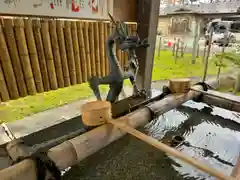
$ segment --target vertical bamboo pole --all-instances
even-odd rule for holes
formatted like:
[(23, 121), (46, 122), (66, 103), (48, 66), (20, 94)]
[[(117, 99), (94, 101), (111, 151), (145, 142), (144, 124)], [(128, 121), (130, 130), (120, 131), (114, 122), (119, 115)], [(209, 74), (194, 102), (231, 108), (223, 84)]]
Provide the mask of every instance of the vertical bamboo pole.
[(31, 19), (27, 19), (26, 21), (25, 19), (25, 30), (27, 42), (30, 57), (33, 73), (37, 90), (38, 93), (44, 92), (43, 82), (42, 81), (42, 77), (39, 64), (38, 56), (35, 43), (32, 26), (32, 21)]
[(133, 24), (132, 25), (132, 35), (134, 35), (134, 37), (137, 33), (137, 24), (135, 23)]
[(76, 21), (72, 21), (71, 23), (72, 35), (73, 46), (74, 56), (76, 69), (77, 83), (82, 83), (82, 73), (81, 68), (80, 55), (79, 48), (78, 37), (77, 28)]
[(94, 22), (94, 31), (95, 47), (95, 51), (96, 67), (97, 71), (96, 73), (98, 74), (95, 74), (99, 77), (102, 76), (101, 69), (101, 64), (100, 51), (99, 40), (100, 42), (99, 38), (100, 40), (99, 35), (99, 24), (98, 22)]
[(63, 32), (64, 21), (59, 20), (55, 23), (57, 23), (57, 32), (58, 40), (60, 51), (62, 67), (63, 72), (64, 84), (65, 87), (70, 86), (71, 82), (70, 84), (70, 78), (68, 66), (66, 50), (65, 45), (64, 30)]
[(14, 72), (12, 66), (11, 61), (8, 50), (4, 35), (2, 27), (2, 25), (0, 25), (0, 58), (2, 65), (3, 70), (6, 82), (9, 94), (11, 99), (15, 99), (19, 97), (18, 88), (17, 90), (16, 80), (14, 74)]
[(66, 44), (66, 48), (68, 60), (68, 65), (70, 74), (71, 84), (74, 85), (77, 83), (76, 70), (75, 61), (74, 59), (73, 46), (71, 32), (71, 22), (69, 21), (65, 21), (65, 28), (64, 28)]
[(86, 54), (87, 70), (88, 74), (87, 78), (90, 78), (92, 74), (91, 69), (91, 64), (92, 66), (90, 56), (89, 37), (89, 23), (85, 21), (84, 24), (84, 36), (85, 50)]
[(14, 70), (18, 88), (19, 94), (22, 97), (24, 97), (28, 95), (28, 94), (25, 82), (23, 71), (21, 63), (19, 56), (18, 50), (16, 42), (15, 37), (13, 26), (13, 20), (11, 19), (4, 19), (4, 30), (8, 47), (12, 62), (13, 70)]
[(103, 22), (98, 22), (99, 24), (99, 34), (100, 38), (99, 39), (100, 55), (101, 75), (104, 76), (106, 75), (105, 66), (105, 60), (104, 57), (105, 57), (104, 53), (105, 55), (104, 50), (104, 44), (105, 46), (104, 41), (104, 26)]
[(4, 76), (1, 63), (0, 64), (0, 96), (2, 101), (6, 101), (10, 100), (10, 98), (7, 87)]
[(90, 47), (91, 63), (91, 68), (92, 76), (96, 76), (97, 72), (96, 65), (95, 55), (96, 51), (95, 53), (95, 48), (94, 33), (94, 23), (96, 22), (89, 22), (89, 37)]
[(44, 49), (42, 40), (41, 29), (41, 25), (40, 20), (33, 20), (33, 31), (35, 39), (37, 52), (38, 52), (38, 57), (39, 61), (40, 69), (42, 76), (43, 83), (44, 89), (44, 91), (48, 91), (50, 90), (50, 86), (48, 74), (46, 60), (44, 52)]
[(86, 55), (85, 46), (83, 32), (84, 31), (83, 26), (84, 26), (83, 22), (79, 21), (77, 23), (78, 36), (79, 34), (78, 38), (80, 49), (81, 66), (82, 70), (82, 76), (83, 82), (86, 82), (88, 77), (87, 70), (87, 66)]
[(17, 43), (20, 57), (20, 59), (24, 68), (24, 74), (27, 87), (29, 95), (33, 95), (37, 93), (35, 84), (32, 70), (30, 61), (29, 54), (26, 41), (24, 29), (24, 23), (22, 19), (15, 19), (15, 30)]
[[(128, 63), (128, 55), (127, 51), (125, 51), (124, 56), (124, 65), (125, 67)], [(131, 32), (130, 29), (130, 24), (128, 24), (128, 32), (129, 36)]]
[(42, 24), (41, 22), (42, 28), (41, 27), (42, 33), (42, 37), (43, 41), (44, 51), (45, 56), (47, 65), (48, 75), (50, 83), (50, 86), (52, 90), (56, 90), (58, 87), (58, 85), (56, 75), (54, 63), (52, 51), (50, 36), (49, 31), (49, 27), (48, 20), (42, 20)]
[(106, 70), (106, 75), (110, 74), (109, 73), (109, 63), (108, 58), (106, 52), (107, 54), (106, 44), (108, 37), (108, 23), (106, 23), (108, 22), (104, 23), (104, 46), (105, 56), (106, 68), (105, 66)]
[(104, 73), (105, 77), (108, 73), (107, 72), (107, 68), (106, 53), (106, 43), (105, 28), (105, 24), (107, 23), (103, 22), (102, 23), (102, 45), (103, 57), (103, 61)]
[(49, 22), (50, 35), (52, 46), (52, 50), (54, 59), (54, 63), (55, 67), (57, 80), (58, 82), (58, 86), (59, 88), (63, 88), (64, 87), (64, 83), (62, 67), (61, 59), (60, 54), (58, 40), (56, 29), (56, 20), (52, 20), (50, 21)]

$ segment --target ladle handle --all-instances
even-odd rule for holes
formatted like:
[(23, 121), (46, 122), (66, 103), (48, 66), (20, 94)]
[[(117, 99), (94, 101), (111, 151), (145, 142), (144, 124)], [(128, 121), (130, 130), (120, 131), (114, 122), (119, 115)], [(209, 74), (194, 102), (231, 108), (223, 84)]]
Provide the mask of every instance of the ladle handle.
[(133, 128), (125, 123), (117, 121), (118, 120), (108, 120), (108, 123), (110, 123), (114, 125), (115, 127), (119, 128), (124, 131), (130, 134), (147, 143), (166, 153), (179, 159), (201, 170), (209, 174), (209, 175), (217, 177), (220, 180), (234, 180), (234, 178), (229, 176), (224, 175), (224, 174), (201, 163), (195, 159), (191, 157), (185, 155), (179, 151), (166, 145), (151, 137), (146, 135), (143, 133)]

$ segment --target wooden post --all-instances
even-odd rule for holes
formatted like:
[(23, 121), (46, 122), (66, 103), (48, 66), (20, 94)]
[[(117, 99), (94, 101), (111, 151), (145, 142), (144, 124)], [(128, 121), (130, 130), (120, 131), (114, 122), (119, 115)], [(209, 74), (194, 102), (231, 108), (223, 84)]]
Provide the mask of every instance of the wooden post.
[(200, 21), (198, 17), (195, 17), (196, 19), (195, 23), (196, 22), (195, 26), (194, 37), (193, 45), (192, 56), (192, 64), (195, 64), (196, 63), (197, 51), (198, 44), (199, 38), (200, 33), (199, 35), (199, 33)]
[[(78, 163), (78, 162), (95, 153), (109, 144), (124, 136), (127, 132), (122, 131), (118, 128), (110, 124), (105, 124), (88, 132), (76, 137), (48, 150), (48, 155), (56, 164), (60, 170), (64, 170), (66, 168)], [(16, 180), (21, 179), (36, 180), (36, 171), (33, 160), (28, 159), (23, 161), (8, 168), (4, 169), (0, 171), (0, 177), (5, 180)], [(148, 106), (159, 115), (164, 113), (172, 109), (177, 107), (183, 103), (201, 94), (194, 91), (190, 91), (186, 94), (174, 95), (170, 95), (162, 100), (154, 102)], [(124, 122), (134, 128), (147, 124), (152, 117), (149, 108), (142, 108), (118, 119), (115, 121)], [(207, 84), (212, 85), (216, 83), (215, 79), (212, 81), (208, 81)], [(196, 89), (203, 90), (201, 86), (195, 86), (192, 88)], [(231, 180), (230, 176), (228, 180)]]
[(209, 42), (208, 46), (207, 53), (204, 59), (204, 64), (205, 62), (204, 69), (203, 77), (202, 81), (204, 82), (206, 79), (208, 67), (208, 61), (211, 49), (212, 40), (213, 32), (213, 30), (215, 29), (211, 28), (210, 33)]
[(16, 42), (14, 30), (14, 26), (13, 19), (4, 19), (4, 30), (6, 38), (10, 56), (11, 56), (12, 64), (14, 70), (18, 88), (19, 94), (22, 97), (24, 97), (28, 95), (24, 77), (23, 70), (19, 56), (18, 50)]
[(137, 22), (139, 23), (138, 32), (140, 38), (148, 38), (149, 45), (150, 44), (151, 44), (149, 48), (145, 49), (137, 50), (137, 55), (141, 60), (139, 63), (139, 73), (137, 77), (137, 83), (136, 81), (137, 86), (141, 89), (145, 89), (148, 93), (150, 91), (152, 80), (152, 73), (154, 57), (157, 30), (159, 15), (159, 11), (160, 1), (152, 0), (140, 0), (138, 1), (138, 5), (137, 14), (138, 12)]
[(174, 60), (175, 58), (175, 63), (177, 63), (177, 60), (179, 56), (178, 57), (179, 50), (180, 38), (178, 38), (177, 43), (175, 46), (175, 56)]
[[(218, 67), (217, 78), (218, 79), (219, 79), (221, 71), (221, 66), (223, 62), (223, 57), (221, 56), (219, 60), (217, 60), (221, 62), (220, 63)], [(223, 54), (225, 51), (225, 47), (227, 43), (227, 37), (228, 35), (226, 31), (224, 34), (224, 41), (223, 46), (221, 52)]]
[(199, 58), (200, 46), (198, 41), (197, 48), (197, 56), (195, 57)]
[(158, 59), (160, 57), (160, 53), (162, 44), (162, 39), (161, 35), (159, 35), (159, 39), (158, 48)]
[(175, 58), (176, 46), (176, 38), (174, 36), (174, 40), (172, 50), (172, 56), (174, 56)]
[(181, 58), (185, 57), (184, 56), (185, 50), (184, 42), (182, 40), (181, 45)]

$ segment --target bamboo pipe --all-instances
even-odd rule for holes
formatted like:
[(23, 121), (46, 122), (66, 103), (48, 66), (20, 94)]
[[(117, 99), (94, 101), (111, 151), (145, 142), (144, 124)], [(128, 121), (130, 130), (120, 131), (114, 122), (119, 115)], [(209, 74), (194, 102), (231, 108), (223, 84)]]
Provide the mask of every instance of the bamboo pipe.
[(107, 120), (107, 122), (112, 124), (118, 128), (130, 134), (147, 143), (166, 153), (179, 159), (207, 173), (220, 179), (221, 180), (230, 180), (234, 178), (227, 176), (222, 173), (203, 164), (191, 157), (189, 157), (185, 155), (179, 151), (166, 145), (151, 137), (146, 135), (143, 133), (133, 128), (122, 121), (121, 122), (114, 120)]
[[(52, 148), (48, 151), (48, 155), (56, 164), (61, 171), (75, 164), (89, 156), (95, 153), (101, 149), (125, 135), (126, 133), (113, 126), (110, 124), (105, 124), (88, 132), (76, 137), (61, 144)], [(29, 159), (23, 161), (8, 168), (4, 169), (0, 171), (0, 177), (4, 180), (15, 180), (22, 179), (35, 180), (37, 179), (35, 165), (33, 161)], [(154, 110), (157, 110), (160, 115), (172, 109), (177, 107), (183, 103), (187, 101), (192, 99), (201, 93), (194, 91), (190, 91), (186, 94), (174, 95), (170, 95), (162, 100), (151, 103), (150, 108)], [(151, 118), (151, 113), (148, 108), (142, 108), (131, 113), (116, 120), (124, 121), (130, 126), (134, 128), (147, 124)], [(215, 82), (216, 83), (215, 80), (207, 82), (211, 87)], [(202, 86), (194, 86), (194, 88), (202, 90)], [(223, 75), (221, 78), (222, 79), (226, 78)], [(65, 156), (66, 153), (69, 156)]]
[(227, 100), (220, 98), (215, 97), (208, 95), (203, 95), (202, 99), (202, 103), (203, 102), (207, 104), (216, 106), (221, 108), (226, 109), (231, 111), (240, 112), (240, 102), (235, 102), (231, 99)]
[[(226, 93), (223, 94), (223, 93), (216, 91), (209, 90), (209, 92), (195, 89), (193, 88), (191, 88), (191, 90), (199, 92), (205, 95), (211, 96), (217, 98), (224, 100), (233, 102), (234, 103), (240, 103), (240, 101), (234, 100), (233, 97), (234, 99), (234, 95), (232, 95), (225, 97), (226, 95)], [(232, 98), (229, 97), (232, 96)], [(236, 95), (235, 99), (237, 97)], [(228, 97), (230, 98), (227, 98)]]

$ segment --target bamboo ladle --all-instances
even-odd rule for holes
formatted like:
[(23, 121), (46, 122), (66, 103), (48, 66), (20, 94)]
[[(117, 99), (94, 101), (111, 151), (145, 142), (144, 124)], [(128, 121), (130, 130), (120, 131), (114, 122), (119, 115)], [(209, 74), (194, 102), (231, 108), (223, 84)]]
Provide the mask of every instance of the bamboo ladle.
[(143, 133), (133, 128), (129, 125), (125, 123), (124, 122), (124, 118), (120, 121), (112, 119), (111, 116), (111, 105), (109, 102), (105, 101), (95, 101), (86, 104), (82, 106), (82, 120), (85, 125), (99, 125), (107, 123), (109, 123), (122, 130), (153, 146), (158, 149), (185, 162), (209, 174), (209, 175), (217, 177), (220, 180), (234, 180), (235, 178), (228, 176), (227, 176), (220, 172), (214, 169), (207, 166), (193, 158), (185, 155), (179, 151), (166, 145), (151, 137), (146, 135)]

